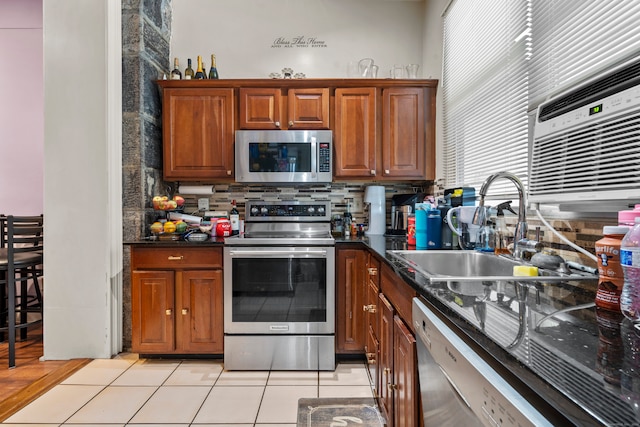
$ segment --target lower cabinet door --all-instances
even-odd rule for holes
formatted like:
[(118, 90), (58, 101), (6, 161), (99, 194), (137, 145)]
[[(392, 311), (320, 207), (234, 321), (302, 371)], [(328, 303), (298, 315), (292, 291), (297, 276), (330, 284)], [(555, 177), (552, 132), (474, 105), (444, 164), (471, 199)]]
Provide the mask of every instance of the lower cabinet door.
[(393, 374), (394, 380), (393, 392), (394, 406), (394, 425), (405, 427), (419, 427), (417, 415), (418, 402), (416, 377), (417, 379), (416, 346), (416, 342), (414, 337), (403, 321), (398, 316), (394, 316), (394, 370)]
[(178, 323), (180, 330), (177, 336), (178, 341), (177, 346), (181, 353), (223, 353), (223, 276), (221, 270), (197, 270), (195, 271), (182, 271), (180, 278), (181, 283), (178, 288), (179, 296), (178, 300), (181, 304), (176, 315), (179, 319)]
[(368, 370), (371, 382), (374, 386), (376, 396), (379, 395), (378, 386), (379, 364), (379, 342), (371, 325), (368, 325), (367, 330), (367, 342), (365, 348), (365, 352)]
[(383, 294), (379, 293), (379, 306), (380, 314), (379, 337), (378, 335), (380, 349), (379, 354), (379, 364), (378, 385), (381, 409), (387, 419), (389, 427), (393, 427), (393, 394), (394, 380), (393, 376), (394, 362), (393, 358), (394, 354), (394, 308)]
[(174, 308), (174, 271), (133, 271), (132, 278), (132, 350), (139, 353), (170, 353), (174, 351), (175, 345), (174, 321), (175, 317)]

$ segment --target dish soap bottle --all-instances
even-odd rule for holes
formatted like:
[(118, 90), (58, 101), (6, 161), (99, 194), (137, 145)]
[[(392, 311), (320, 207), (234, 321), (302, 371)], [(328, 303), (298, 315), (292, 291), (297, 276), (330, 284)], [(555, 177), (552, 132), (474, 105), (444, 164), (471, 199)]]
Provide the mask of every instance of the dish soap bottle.
[(504, 216), (504, 210), (508, 210), (514, 214), (516, 214), (510, 205), (513, 201), (507, 201), (500, 204), (496, 207), (495, 238), (495, 243), (494, 254), (509, 254), (511, 253), (508, 247), (513, 241), (514, 237), (510, 230), (507, 228)]

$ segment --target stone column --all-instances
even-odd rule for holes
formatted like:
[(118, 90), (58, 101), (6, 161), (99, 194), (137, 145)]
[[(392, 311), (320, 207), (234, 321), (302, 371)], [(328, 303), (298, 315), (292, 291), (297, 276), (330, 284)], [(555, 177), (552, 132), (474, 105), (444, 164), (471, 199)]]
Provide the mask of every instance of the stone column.
[[(153, 194), (166, 194), (166, 186), (162, 179), (162, 158), (161, 97), (156, 81), (170, 72), (171, 0), (122, 0), (122, 25), (123, 57), (122, 61), (123, 147), (123, 241), (135, 241), (147, 235), (145, 228), (154, 215), (150, 204)], [(125, 247), (123, 258), (124, 275), (123, 280), (123, 349), (131, 349), (131, 304), (130, 251)]]

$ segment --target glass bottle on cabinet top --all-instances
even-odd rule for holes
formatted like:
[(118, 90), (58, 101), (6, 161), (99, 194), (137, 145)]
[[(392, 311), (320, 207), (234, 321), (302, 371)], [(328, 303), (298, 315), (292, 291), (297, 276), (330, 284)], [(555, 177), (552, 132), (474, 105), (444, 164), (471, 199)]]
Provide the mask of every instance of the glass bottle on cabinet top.
[(182, 74), (179, 68), (179, 63), (178, 58), (174, 58), (174, 68), (171, 72), (170, 78), (179, 80), (182, 79)]
[(218, 70), (217, 72), (215, 56), (213, 53), (211, 56), (211, 67), (209, 71), (209, 75), (208, 78), (211, 79), (219, 79)]
[(203, 71), (202, 64), (202, 60), (201, 56), (198, 56), (197, 59), (198, 63), (198, 67), (194, 77), (196, 79), (204, 79), (206, 78)]
[(192, 67), (191, 60), (192, 59), (188, 58), (188, 64), (186, 70), (185, 68), (184, 77), (186, 79), (193, 79), (194, 77), (194, 71)]

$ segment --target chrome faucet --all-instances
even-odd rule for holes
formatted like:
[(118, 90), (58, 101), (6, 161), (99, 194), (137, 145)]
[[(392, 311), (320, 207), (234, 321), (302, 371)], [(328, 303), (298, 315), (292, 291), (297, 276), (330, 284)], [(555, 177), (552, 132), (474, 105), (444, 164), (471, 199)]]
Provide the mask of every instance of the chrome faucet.
[(515, 228), (514, 235), (514, 248), (513, 252), (515, 257), (519, 259), (523, 257), (519, 246), (526, 242), (528, 228), (526, 220), (526, 196), (524, 186), (518, 177), (514, 174), (509, 172), (504, 171), (490, 175), (483, 183), (479, 193), (480, 197), (479, 205), (474, 215), (473, 224), (480, 225), (485, 225), (486, 217), (486, 210), (484, 206), (485, 197), (491, 184), (496, 180), (500, 178), (508, 179), (514, 183), (518, 191), (519, 204), (518, 209), (518, 221)]

